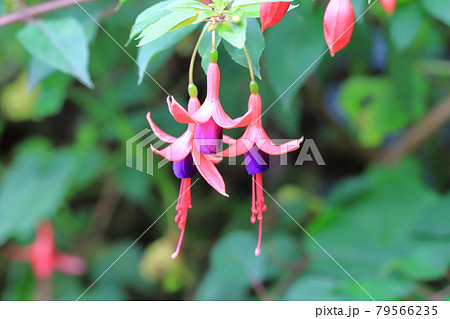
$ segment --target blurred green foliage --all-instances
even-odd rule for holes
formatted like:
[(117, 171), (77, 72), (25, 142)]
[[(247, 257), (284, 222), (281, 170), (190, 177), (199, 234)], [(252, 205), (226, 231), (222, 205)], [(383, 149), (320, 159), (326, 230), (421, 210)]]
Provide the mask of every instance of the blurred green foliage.
[[(321, 167), (312, 162), (294, 167), (296, 153), (289, 157), (289, 166), (274, 166), (265, 176), (268, 210), (264, 220), (263, 245), (260, 257), (254, 257), (257, 229), (249, 222), (251, 185), (244, 168), (219, 164), (231, 198), (222, 198), (200, 180), (193, 188), (193, 207), (189, 215), (184, 243), (178, 260), (169, 259), (179, 237), (172, 207), (138, 242), (132, 243), (175, 201), (179, 186), (168, 165), (149, 176), (125, 165), (125, 141), (148, 126), (144, 115), (150, 110), (159, 126), (175, 136), (185, 129), (172, 119), (165, 105), (165, 93), (77, 6), (48, 13), (34, 23), (15, 23), (0, 28), (0, 244), (5, 248), (12, 244), (27, 245), (34, 239), (36, 226), (45, 218), (53, 221), (58, 249), (83, 256), (88, 264), (87, 274), (79, 278), (56, 273), (52, 279), (52, 299), (75, 300), (113, 263), (117, 261), (81, 300), (263, 300), (369, 300), (369, 296), (349, 277), (348, 273), (376, 300), (405, 300), (448, 299), (450, 256), (450, 181), (449, 126), (435, 128), (423, 119), (450, 94), (450, 9), (448, 0), (402, 0), (390, 18), (376, 4), (357, 22), (350, 45), (332, 59), (327, 52), (322, 30), (323, 2), (302, 1), (276, 26), (266, 31), (263, 40), (254, 20), (248, 20), (247, 41), (253, 61), (261, 60), (261, 67), (256, 67), (264, 110), (277, 101), (262, 118), (271, 137), (303, 136), (314, 140), (327, 165)], [(191, 52), (201, 28), (187, 27), (136, 49), (134, 40), (124, 49), (181, 103), (186, 101), (187, 72)], [(221, 100), (232, 117), (243, 114), (247, 103), (249, 78), (241, 52), (223, 41), (219, 45), (219, 63), (222, 73)], [(121, 1), (120, 11), (111, 0), (81, 4), (121, 46), (126, 44), (135, 17), (157, 1)], [(0, 296), (2, 300), (27, 300), (41, 297), (29, 265), (0, 257)], [(412, 127), (420, 124), (437, 133), (420, 140), (389, 164), (379, 159), (397, 149)], [(205, 78), (199, 58), (194, 73), (201, 98), (205, 95)], [(19, 10), (11, 1), (1, 1), (0, 15)], [(352, 0), (357, 17), (367, 8), (367, 0)], [(208, 32), (200, 47), (200, 56), (208, 56)], [(42, 1), (26, 1), (29, 6)]]

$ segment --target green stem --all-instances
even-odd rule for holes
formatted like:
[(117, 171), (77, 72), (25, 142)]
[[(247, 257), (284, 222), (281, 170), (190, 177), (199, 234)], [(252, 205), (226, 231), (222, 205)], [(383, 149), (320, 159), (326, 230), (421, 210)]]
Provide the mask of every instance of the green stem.
[(212, 31), (212, 49), (214, 50), (216, 46), (215, 44), (216, 40), (216, 36), (215, 31), (216, 30)]
[(190, 63), (189, 72), (189, 84), (194, 84), (193, 79), (193, 73), (195, 60), (198, 50), (200, 44), (206, 31), (207, 30), (210, 23), (207, 23), (203, 29), (194, 48), (191, 59)]
[(247, 48), (244, 44), (243, 48), (245, 55), (247, 59), (249, 71), (250, 73), (250, 77), (252, 82), (255, 82), (255, 79), (253, 71), (253, 67), (251, 61), (250, 56), (248, 52)]

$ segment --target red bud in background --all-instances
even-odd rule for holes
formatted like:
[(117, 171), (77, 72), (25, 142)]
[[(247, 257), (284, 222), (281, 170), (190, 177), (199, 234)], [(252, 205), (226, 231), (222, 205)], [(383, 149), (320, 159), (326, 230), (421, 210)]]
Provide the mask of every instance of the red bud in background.
[(336, 52), (344, 48), (350, 40), (353, 30), (353, 26), (355, 19), (352, 4), (350, 0), (330, 0), (325, 12), (324, 19), (324, 34), (326, 42), (330, 50), (331, 56), (334, 56)]
[(392, 15), (395, 10), (396, 6), (396, 0), (380, 0), (381, 5), (384, 10), (387, 14)]
[(79, 275), (83, 274), (86, 268), (85, 261), (79, 257), (59, 252), (56, 250), (53, 229), (52, 225), (50, 221), (44, 221), (37, 229), (35, 241), (29, 246), (23, 247), (10, 245), (4, 252), (7, 256), (9, 258), (25, 262), (30, 262), (34, 276), (39, 279), (46, 279), (50, 278), (55, 270), (58, 270), (64, 273), (75, 275)]
[(54, 266), (56, 259), (56, 252), (54, 242), (54, 237), (52, 225), (49, 221), (45, 221), (38, 227), (36, 239), (30, 248), (30, 259), (32, 267), (32, 271), (37, 278), (47, 278), (51, 276), (54, 270)]
[(276, 24), (281, 21), (284, 16), (289, 8), (291, 2), (269, 2), (265, 3), (261, 3), (260, 10), (260, 16), (262, 31)]

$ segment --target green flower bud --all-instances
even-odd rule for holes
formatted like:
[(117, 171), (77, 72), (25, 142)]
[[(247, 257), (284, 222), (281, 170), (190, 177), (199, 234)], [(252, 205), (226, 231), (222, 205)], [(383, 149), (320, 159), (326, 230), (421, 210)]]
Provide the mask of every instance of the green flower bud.
[(236, 15), (232, 17), (232, 21), (237, 24), (241, 22), (241, 17), (237, 15)]
[(198, 90), (195, 84), (189, 84), (188, 87), (188, 92), (190, 97), (197, 97), (198, 95)]
[(258, 84), (255, 81), (251, 81), (250, 84), (250, 90), (252, 94), (258, 94), (259, 90)]
[(217, 62), (218, 58), (218, 51), (216, 49), (212, 49), (210, 52), (210, 62), (215, 62), (213, 63)]

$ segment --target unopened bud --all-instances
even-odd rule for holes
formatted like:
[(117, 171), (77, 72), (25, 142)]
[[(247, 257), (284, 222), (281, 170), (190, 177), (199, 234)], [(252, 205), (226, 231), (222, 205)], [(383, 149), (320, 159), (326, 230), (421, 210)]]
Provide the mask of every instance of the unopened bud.
[(242, 22), (241, 21), (241, 17), (237, 15), (236, 15), (232, 17), (232, 21), (237, 24), (238, 23)]
[(197, 87), (193, 84), (189, 84), (188, 87), (188, 92), (190, 97), (197, 97), (198, 95), (198, 91)]
[(218, 51), (216, 49), (212, 49), (210, 52), (210, 62), (216, 63), (218, 59)]
[(258, 94), (259, 90), (258, 85), (255, 81), (251, 81), (250, 84), (250, 90), (252, 94)]

